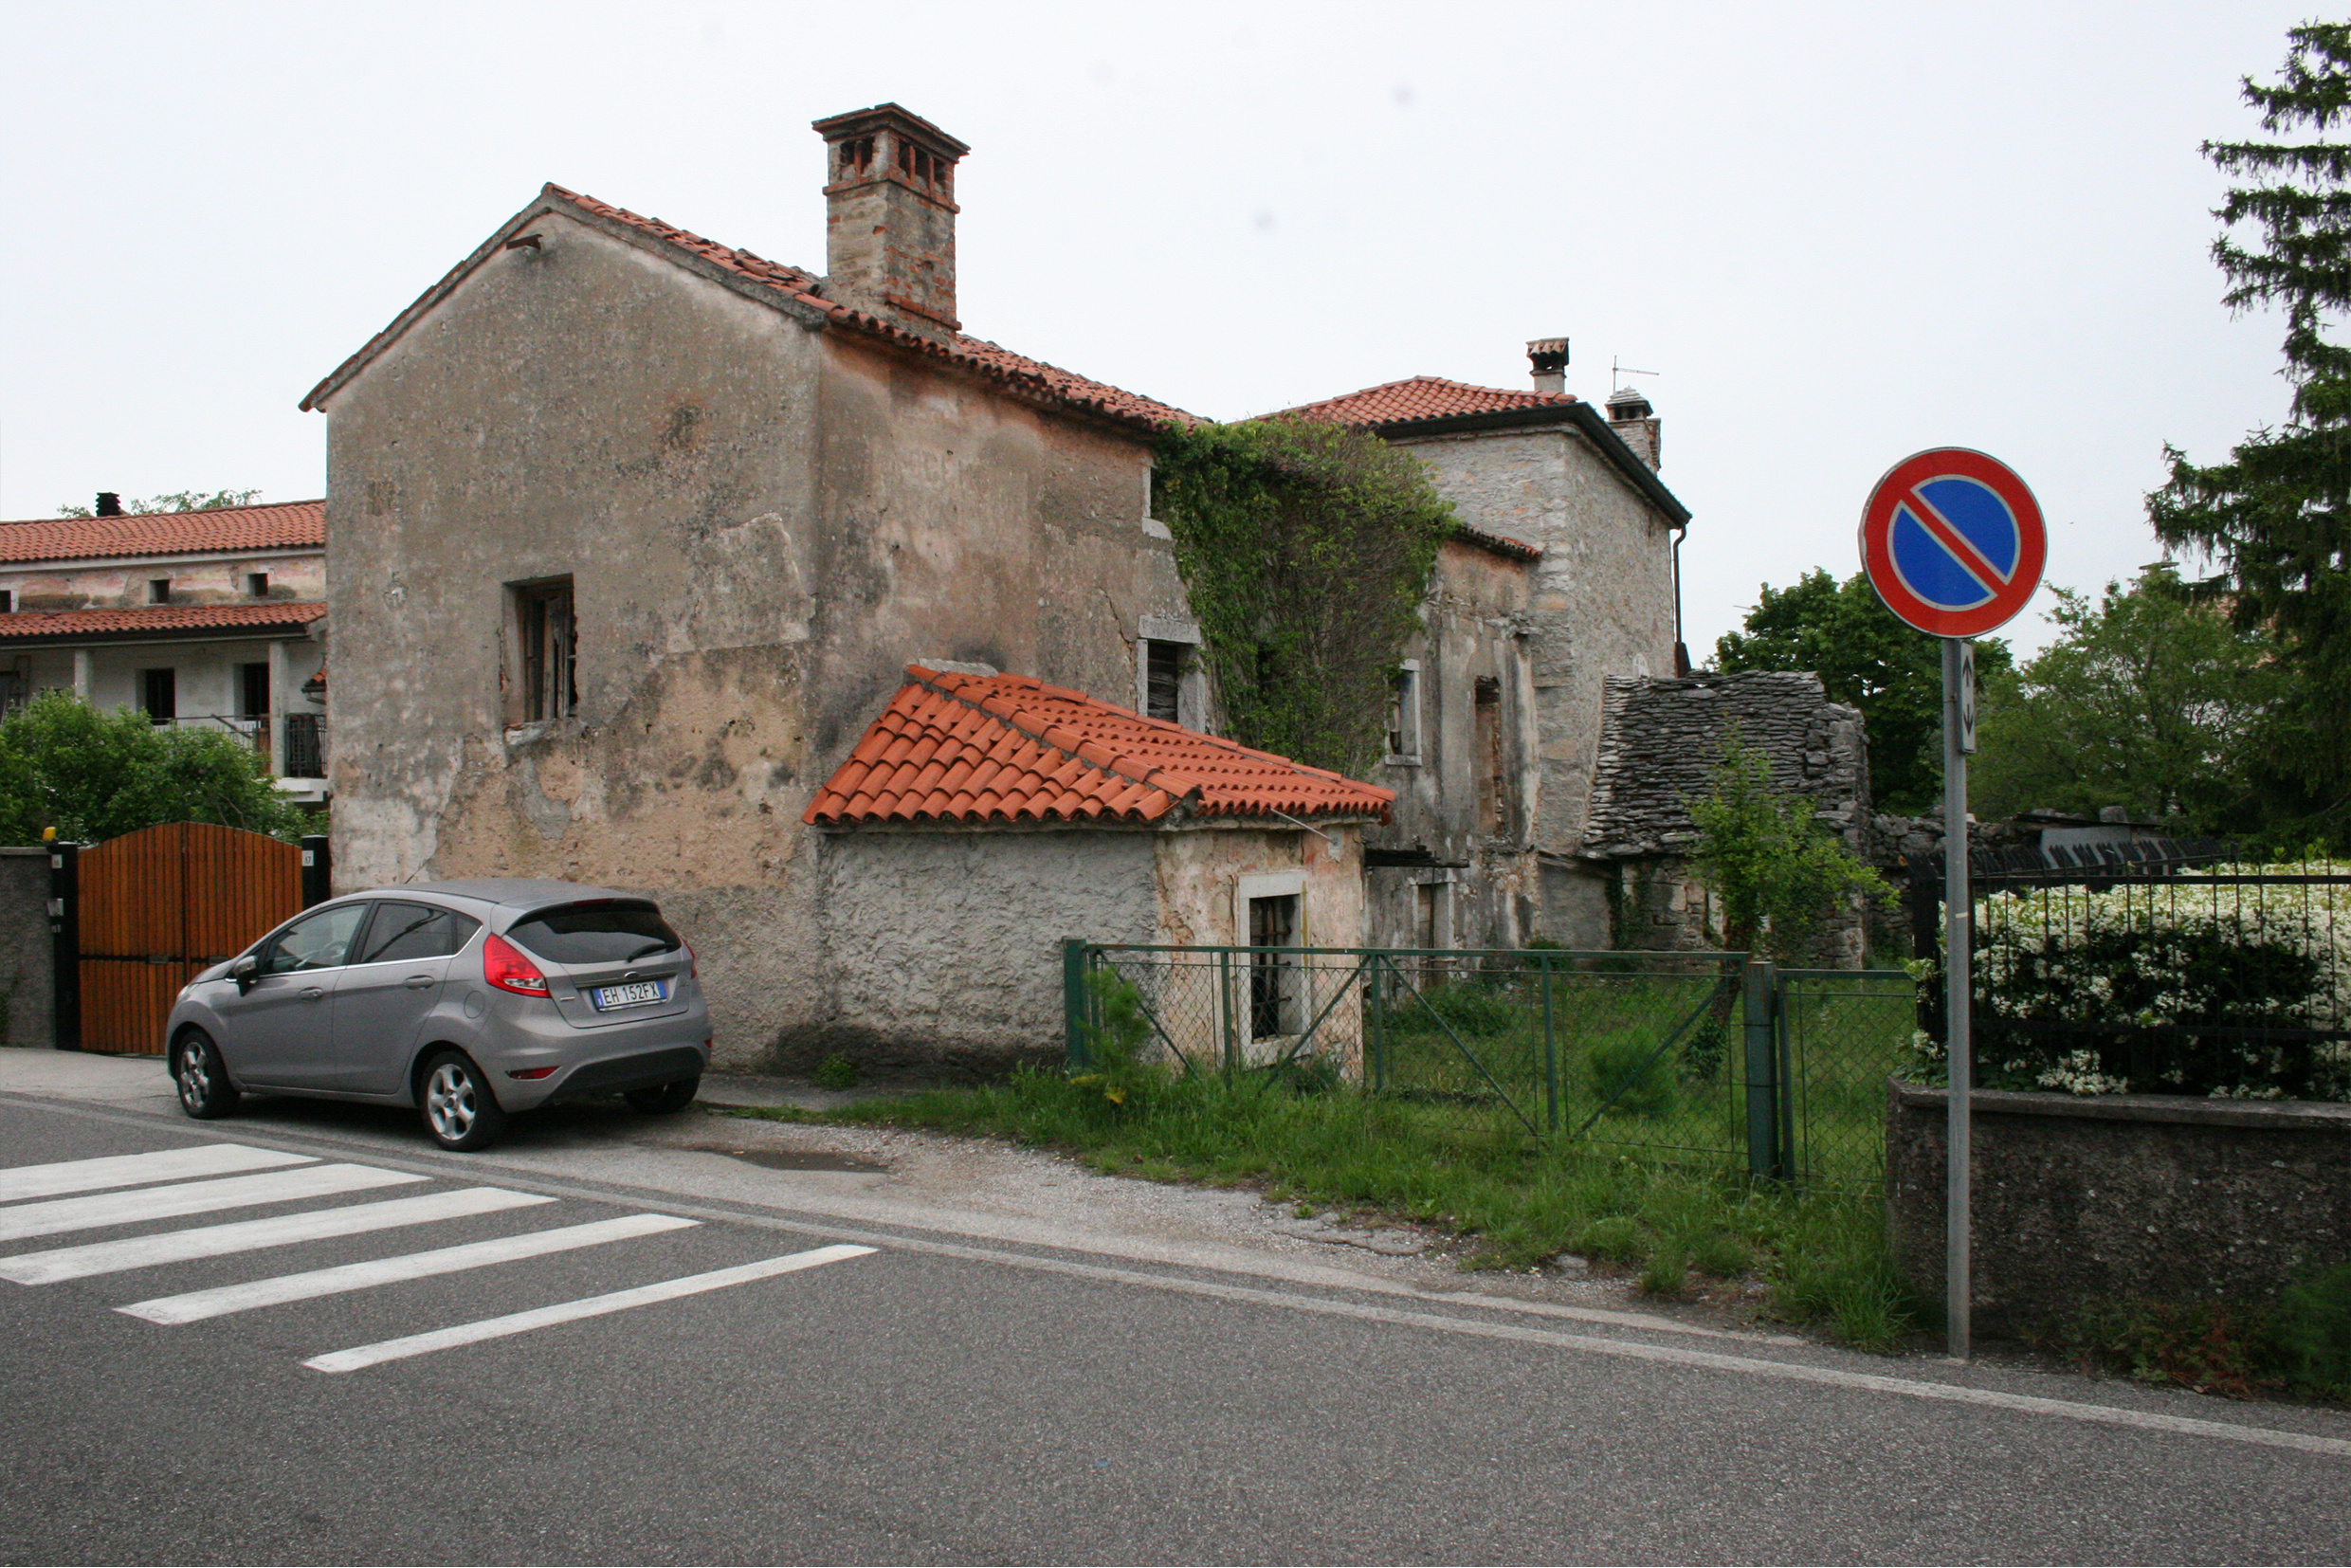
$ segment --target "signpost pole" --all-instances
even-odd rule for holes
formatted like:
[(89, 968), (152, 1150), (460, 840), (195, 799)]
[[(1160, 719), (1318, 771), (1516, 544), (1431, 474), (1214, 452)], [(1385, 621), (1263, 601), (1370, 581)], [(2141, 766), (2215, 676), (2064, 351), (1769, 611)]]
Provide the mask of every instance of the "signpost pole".
[(1961, 1362), (1970, 1357), (1971, 1237), (1972, 954), (1966, 756), (1973, 748), (1973, 660), (1970, 640), (1950, 636), (1942, 639), (1944, 811), (1946, 1054), (1949, 1067), (1946, 1145), (1946, 1302), (1947, 1355)]

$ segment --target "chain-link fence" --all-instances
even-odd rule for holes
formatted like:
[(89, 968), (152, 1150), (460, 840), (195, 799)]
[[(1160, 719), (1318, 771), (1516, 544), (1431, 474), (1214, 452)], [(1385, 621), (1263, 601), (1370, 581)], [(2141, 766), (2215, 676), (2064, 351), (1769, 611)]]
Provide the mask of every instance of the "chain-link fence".
[(1113, 1054), (1157, 1062), (1181, 1074), (1261, 1074), (1304, 1092), (1352, 1092), (1378, 1101), (1394, 1123), (1457, 1140), (1569, 1139), (1693, 1163), (1743, 1162), (1753, 1173), (1847, 1180), (1881, 1158), (1884, 1077), (1909, 1033), (1910, 998), (1906, 975), (1803, 971), (1792, 1009), (1766, 964), (1749, 970), (1745, 954), (1071, 945), (1068, 981), (1071, 1064), (1082, 1070)]

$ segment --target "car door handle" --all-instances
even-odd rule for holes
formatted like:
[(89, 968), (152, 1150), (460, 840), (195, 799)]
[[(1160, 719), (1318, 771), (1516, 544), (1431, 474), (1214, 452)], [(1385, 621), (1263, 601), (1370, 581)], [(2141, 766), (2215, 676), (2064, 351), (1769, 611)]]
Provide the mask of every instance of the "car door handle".
[(428, 988), (437, 983), (434, 977), (429, 975), (413, 975), (407, 978), (404, 983), (408, 989), (420, 990)]
[(312, 987), (304, 987), (300, 994), (305, 1001), (316, 1001), (323, 998), (326, 994), (321, 988)]

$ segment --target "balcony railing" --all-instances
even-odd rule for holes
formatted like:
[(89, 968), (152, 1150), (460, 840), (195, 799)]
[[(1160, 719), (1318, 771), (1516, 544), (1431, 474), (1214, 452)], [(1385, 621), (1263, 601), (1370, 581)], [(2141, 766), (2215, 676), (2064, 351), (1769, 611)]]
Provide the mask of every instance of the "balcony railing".
[[(282, 776), (299, 778), (325, 776), (327, 724), (323, 714), (293, 714), (285, 718), (285, 752)], [(271, 719), (265, 716), (251, 717), (196, 714), (186, 714), (152, 720), (159, 727), (214, 729), (244, 738), (266, 759), (271, 754)]]

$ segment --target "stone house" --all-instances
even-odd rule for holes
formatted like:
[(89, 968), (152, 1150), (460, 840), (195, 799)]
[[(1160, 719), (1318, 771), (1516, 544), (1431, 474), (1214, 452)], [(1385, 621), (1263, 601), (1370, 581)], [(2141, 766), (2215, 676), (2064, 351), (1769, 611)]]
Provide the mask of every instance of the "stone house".
[(98, 707), (141, 710), (157, 725), (217, 728), (246, 738), (265, 757), (282, 789), (298, 800), (322, 801), (325, 785), (325, 521), (319, 501), (127, 516), (106, 491), (90, 518), (0, 522), (0, 706), (12, 711), (44, 690), (70, 690)]
[[(1835, 832), (1856, 855), (1868, 856), (1873, 837), (1865, 727), (1858, 709), (1830, 701), (1817, 674), (1760, 671), (1727, 675), (1703, 672), (1685, 678), (1613, 677), (1608, 681), (1605, 720), (1580, 855), (1607, 893), (1612, 921), (1610, 946), (1630, 949), (1690, 949), (1719, 946), (1719, 917), (1687, 859), (1698, 837), (1689, 803), (1705, 795), (1730, 733), (1769, 757), (1775, 786), (1812, 797), (1816, 820)], [(1865, 960), (1866, 931), (1859, 910), (1830, 926), (1817, 956), (1825, 963), (1857, 966)]]
[(828, 272), (823, 278), (550, 185), (314, 390), (302, 406), (327, 414), (328, 595), (342, 668), (372, 673), (338, 686), (334, 836), (337, 881), (350, 885), (496, 872), (634, 885), (660, 899), (698, 944), (723, 1066), (804, 1064), (858, 1036), (856, 994), (826, 963), (826, 854), (801, 818), (915, 661), (944, 671), (1013, 669), (1080, 692), (1141, 695), (1157, 674), (1170, 705), (1200, 702), (1183, 638), (1196, 639), (1164, 528), (1147, 519), (1151, 442), (1176, 410), (1009, 352), (959, 330), (955, 283), (955, 173), (965, 145), (894, 104), (818, 121), (827, 155)]
[[(1358, 946), (1362, 939), (1361, 830), (1384, 819), (1392, 793), (1019, 676), (975, 676), (917, 666), (802, 813), (814, 831), (812, 875), (821, 883), (822, 956), (843, 1020), (833, 1039), (869, 1063), (930, 1062), (987, 1069), (1062, 1030), (1061, 939), (1218, 946)], [(1233, 971), (1226, 1014), (1247, 1022), (1243, 1048), (1261, 1048), (1298, 1033), (1304, 1000), (1294, 960), (1268, 956)], [(1168, 1010), (1180, 1049), (1211, 1048), (1181, 1038), (1185, 1016)]]
[(1619, 391), (1601, 410), (1564, 392), (1566, 339), (1530, 342), (1531, 390), (1487, 388), (1422, 375), (1288, 410), (1368, 429), (1423, 461), (1463, 524), (1443, 549), (1397, 686), (1385, 780), (1398, 794), (1392, 823), (1367, 832), (1368, 926), (1375, 944), (1425, 947), (1515, 947), (1540, 936), (1583, 950), (1610, 945), (1609, 885), (1581, 852), (1601, 747), (1605, 684), (1612, 677), (1670, 676), (1687, 667), (1680, 644), (1677, 551), (1691, 516), (1657, 477), (1660, 425), (1648, 399)]

